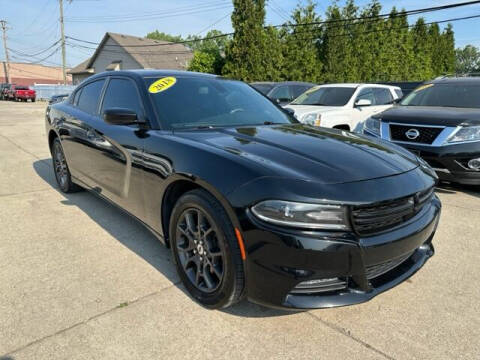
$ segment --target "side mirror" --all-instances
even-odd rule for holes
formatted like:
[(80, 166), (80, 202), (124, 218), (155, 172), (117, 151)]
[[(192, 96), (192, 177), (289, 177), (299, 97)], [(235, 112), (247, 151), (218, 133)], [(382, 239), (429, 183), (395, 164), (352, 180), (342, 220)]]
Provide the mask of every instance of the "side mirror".
[(276, 98), (275, 101), (278, 104), (284, 103), (288, 103), (292, 101), (291, 99), (287, 98)]
[(291, 115), (293, 116), (295, 115), (295, 111), (293, 109), (289, 108), (283, 108), (284, 110), (285, 111)]
[(113, 125), (127, 125), (139, 122), (138, 121), (138, 117), (135, 111), (129, 109), (121, 108), (110, 108), (104, 110), (103, 114), (103, 118), (105, 122)]
[(355, 103), (355, 107), (362, 107), (371, 106), (372, 104), (371, 100), (365, 99), (361, 99), (359, 100)]

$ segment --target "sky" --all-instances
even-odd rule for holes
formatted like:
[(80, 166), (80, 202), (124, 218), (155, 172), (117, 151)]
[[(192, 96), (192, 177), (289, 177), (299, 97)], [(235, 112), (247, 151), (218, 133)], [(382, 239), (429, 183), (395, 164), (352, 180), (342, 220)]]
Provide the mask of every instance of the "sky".
[[(224, 32), (232, 32), (230, 17), (232, 9), (232, 0), (92, 0), (64, 0), (65, 34), (71, 37), (99, 43), (106, 31), (139, 36), (144, 36), (149, 32), (157, 30), (175, 35), (185, 36), (189, 34), (204, 35), (211, 29), (218, 29)], [(11, 61), (19, 62), (38, 61), (48, 57), (43, 63), (52, 66), (61, 64), (61, 52), (54, 47), (45, 51), (60, 38), (59, 13), (58, 0), (0, 0), (0, 20), (6, 20), (8, 28), (8, 48), (13, 49), (10, 53)], [(480, 18), (453, 22), (456, 46), (461, 47), (470, 44), (480, 47)], [(266, 24), (282, 24), (297, 5), (299, 0), (267, 0), (266, 15)], [(398, 0), (380, 0), (383, 13), (388, 12), (394, 6), (408, 10), (461, 2), (467, 0)], [(480, 14), (480, 3), (459, 8), (423, 14), (427, 22)], [(67, 46), (67, 65), (72, 68), (93, 54), (95, 45), (81, 44), (86, 47)], [(317, 0), (317, 10), (322, 17), (332, 0)], [(370, 0), (356, 0), (356, 4), (361, 7), (367, 4)], [(3, 45), (0, 50), (0, 61), (5, 59)], [(409, 23), (415, 22), (418, 16), (410, 16)], [(340, 0), (338, 4), (343, 5), (344, 0)], [(35, 57), (20, 54), (34, 55), (39, 54)], [(447, 24), (440, 24), (442, 28)]]

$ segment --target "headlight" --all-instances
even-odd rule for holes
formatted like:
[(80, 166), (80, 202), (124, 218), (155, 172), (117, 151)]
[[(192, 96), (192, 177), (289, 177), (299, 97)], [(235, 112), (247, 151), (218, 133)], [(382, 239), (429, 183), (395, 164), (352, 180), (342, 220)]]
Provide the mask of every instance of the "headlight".
[(306, 124), (316, 126), (320, 126), (320, 123), (321, 115), (316, 113), (311, 113), (306, 115), (301, 118), (301, 122), (305, 123)]
[(470, 126), (468, 127), (462, 127), (457, 131), (447, 140), (449, 143), (460, 142), (476, 141), (480, 141), (480, 126)]
[(323, 229), (346, 230), (350, 228), (348, 224), (347, 215), (347, 211), (345, 206), (325, 204), (315, 204), (301, 203), (277, 200), (268, 200), (259, 203), (252, 207), (252, 212), (259, 218), (264, 221), (280, 225), (314, 229)]
[(381, 121), (378, 119), (368, 117), (364, 124), (364, 129), (365, 129), (371, 133), (380, 136), (380, 131)]

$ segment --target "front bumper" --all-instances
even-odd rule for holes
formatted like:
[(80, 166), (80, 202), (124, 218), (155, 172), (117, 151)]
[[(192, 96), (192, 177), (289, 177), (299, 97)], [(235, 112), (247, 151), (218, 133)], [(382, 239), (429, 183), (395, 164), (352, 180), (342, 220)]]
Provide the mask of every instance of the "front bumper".
[[(480, 171), (469, 169), (467, 165), (468, 161), (472, 159), (480, 158), (480, 142), (453, 144), (438, 146), (410, 143), (404, 143), (393, 141), (382, 131), (382, 138), (386, 140), (390, 141), (407, 149), (423, 159), (434, 169), (441, 180), (453, 182), (465, 185), (480, 185)], [(380, 137), (363, 128), (363, 124), (361, 124), (354, 130), (356, 132), (374, 137)], [(382, 123), (382, 128), (387, 123)]]
[[(251, 301), (269, 306), (294, 309), (325, 308), (348, 305), (364, 302), (404, 281), (418, 270), (435, 253), (431, 242), (437, 227), (441, 209), (440, 201), (435, 196), (430, 205), (400, 227), (381, 234), (368, 237), (360, 237), (350, 232), (312, 232), (274, 227), (257, 219), (251, 214), (247, 213), (246, 217), (251, 225), (244, 227), (244, 237), (248, 253), (246, 265), (247, 271), (247, 296)], [(347, 284), (344, 289), (327, 292), (298, 294), (294, 290), (299, 283), (310, 280), (329, 278), (343, 278)], [(373, 278), (367, 276), (368, 269), (398, 258), (406, 259), (385, 273)]]

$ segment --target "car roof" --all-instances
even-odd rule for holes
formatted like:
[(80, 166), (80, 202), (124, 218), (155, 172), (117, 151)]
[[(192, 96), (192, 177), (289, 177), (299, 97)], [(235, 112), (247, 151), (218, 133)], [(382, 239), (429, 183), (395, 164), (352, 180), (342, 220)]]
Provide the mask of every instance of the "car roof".
[(313, 86), (318, 85), (313, 83), (308, 82), (294, 81), (284, 81), (282, 82), (253, 82), (250, 84), (255, 85), (271, 85), (277, 87), (277, 86), (286, 85), (309, 85)]
[(387, 85), (383, 84), (369, 83), (332, 83), (334, 84), (329, 84), (319, 85), (319, 87), (346, 87), (350, 88), (365, 87), (369, 87), (390, 88), (400, 88), (397, 86)]
[(132, 76), (141, 78), (150, 77), (178, 76), (188, 77), (209, 78), (219, 78), (219, 76), (217, 75), (195, 72), (175, 70), (161, 69), (162, 70), (146, 69), (136, 69), (134, 70), (106, 71), (92, 76), (88, 78), (89, 80), (103, 77), (108, 76), (122, 76), (120, 75)]
[(480, 84), (480, 77), (476, 77), (473, 76), (469, 77), (447, 77), (433, 80), (425, 82), (425, 84)]

